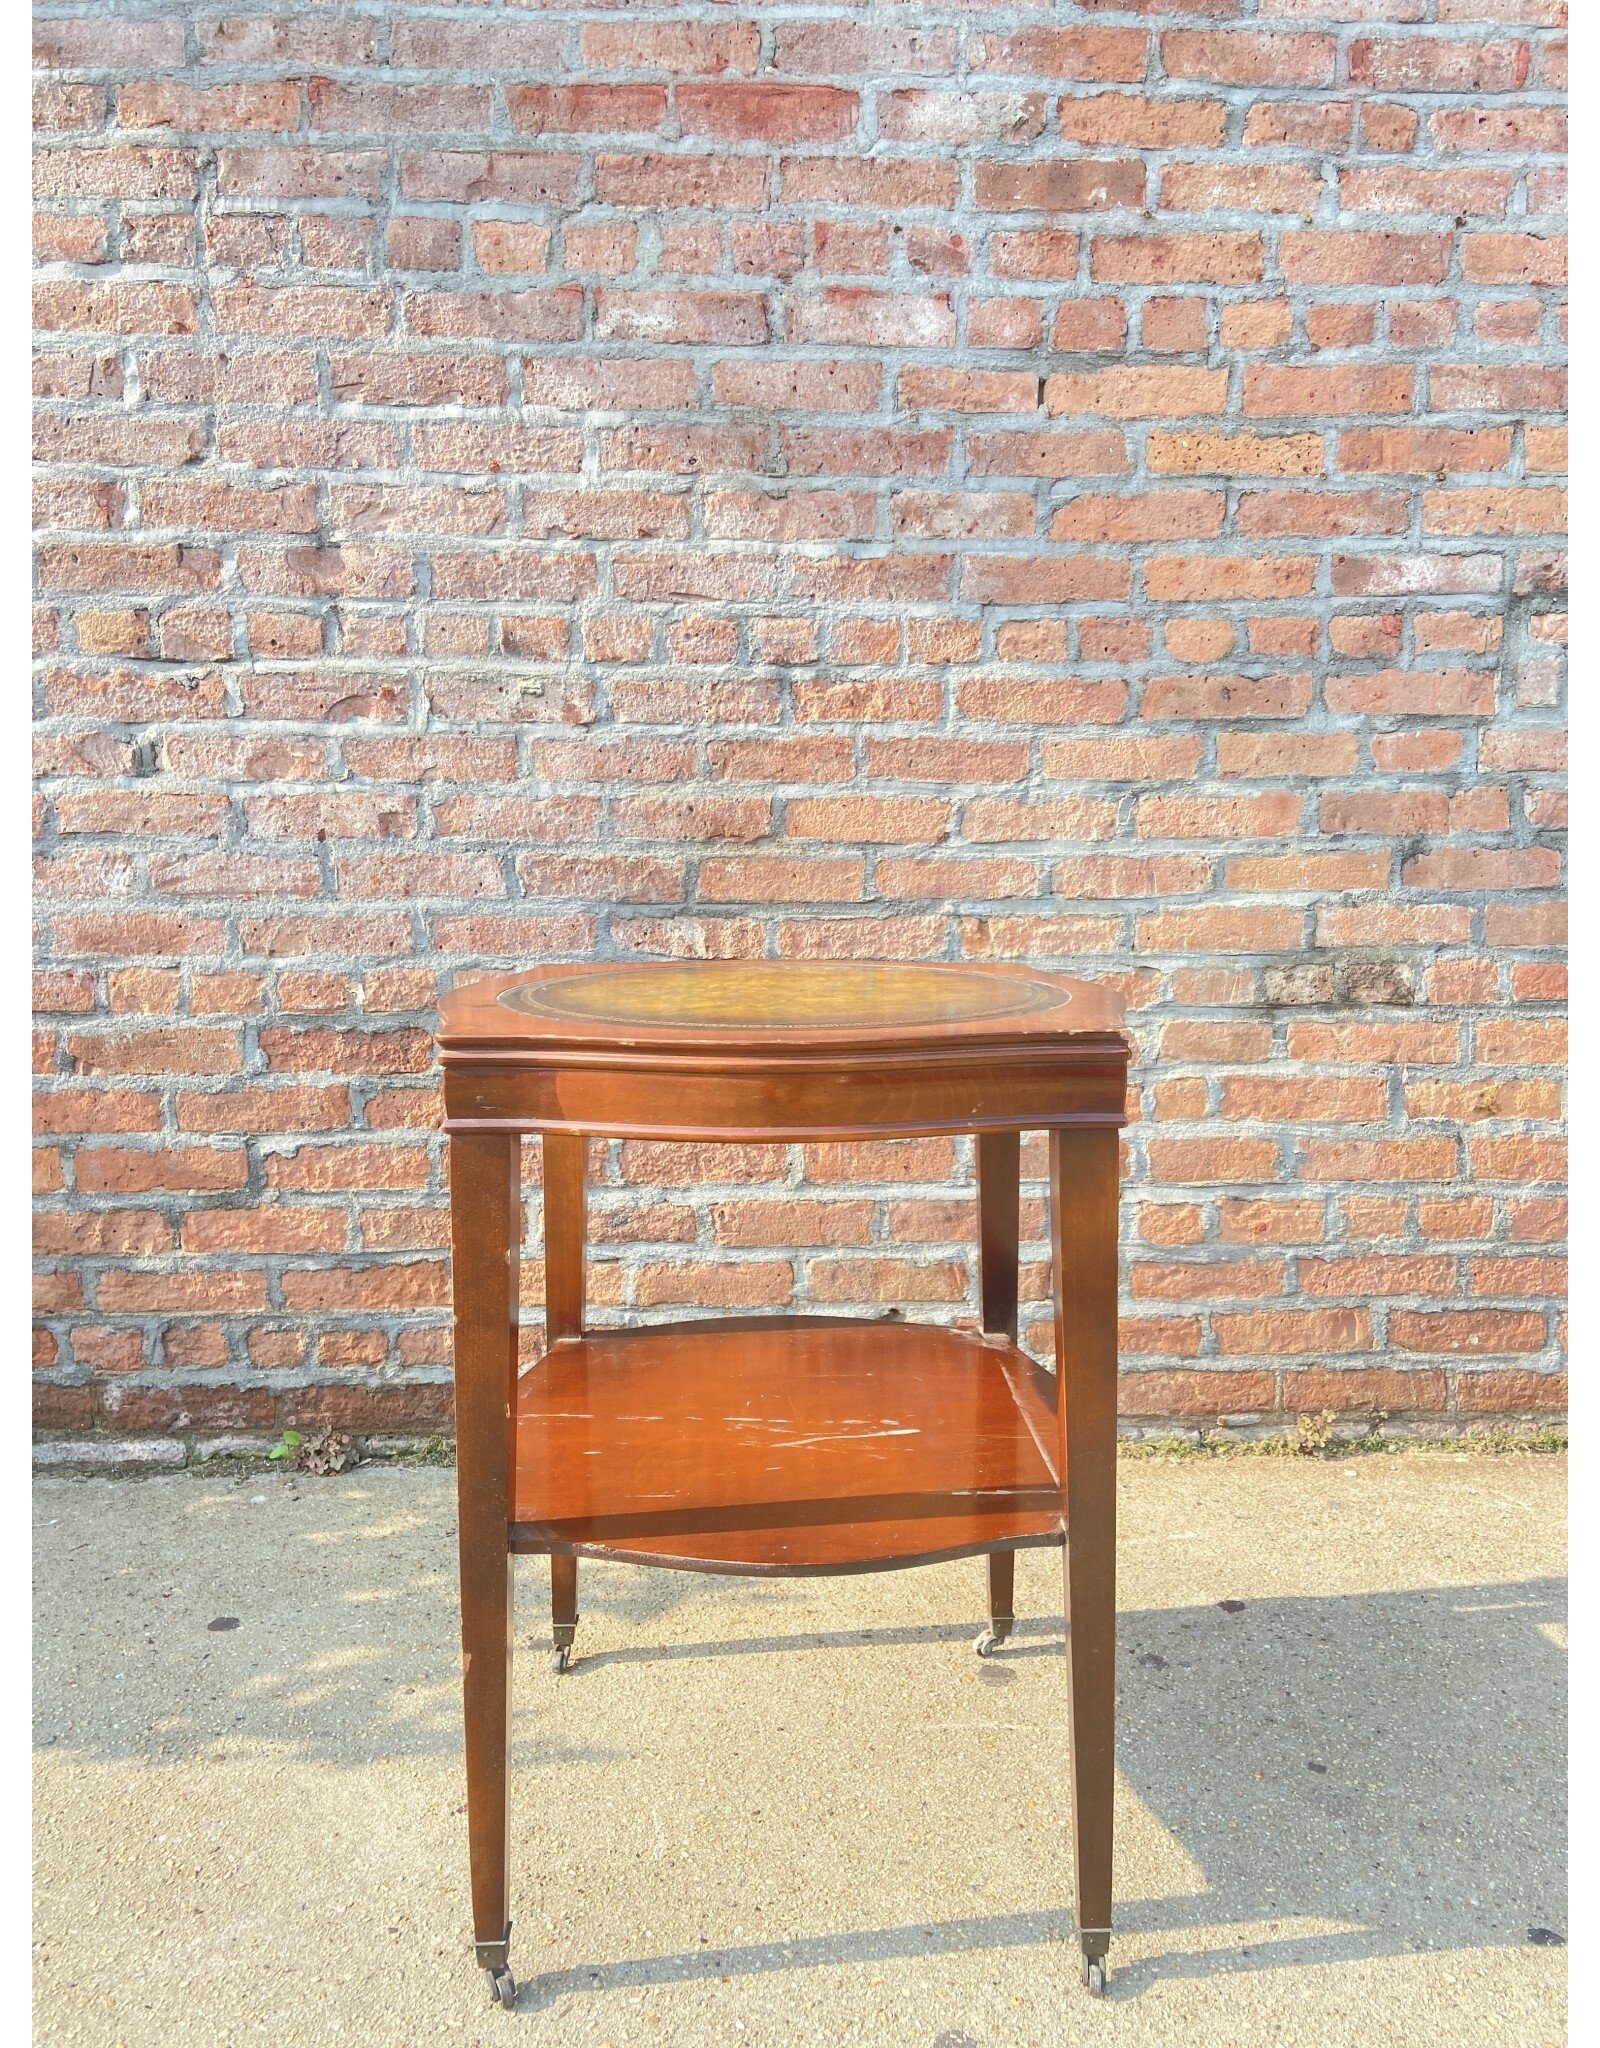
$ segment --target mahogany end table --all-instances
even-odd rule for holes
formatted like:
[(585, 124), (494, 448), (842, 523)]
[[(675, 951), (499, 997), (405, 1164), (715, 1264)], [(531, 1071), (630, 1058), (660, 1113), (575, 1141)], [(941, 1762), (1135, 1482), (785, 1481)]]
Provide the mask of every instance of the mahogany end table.
[[(1104, 1991), (1112, 1898), (1119, 1127), (1124, 1123), (1127, 1056), (1120, 997), (1086, 982), (1014, 965), (698, 961), (553, 965), (461, 986), (443, 1001), (439, 1041), (449, 1142), (466, 1767), (474, 1935), (495, 1999), (512, 2004), (507, 1809), (514, 1554), (551, 1556), (555, 1668), (566, 1669), (575, 1636), (580, 1556), (719, 1573), (794, 1575), (889, 1569), (984, 1553), (988, 1557), (989, 1651), (1010, 1633), (1015, 1550), (1063, 1547), (1076, 1910), (1085, 1983)], [(826, 1141), (975, 1133), (982, 1330), (811, 1315), (728, 1318), (584, 1332), (585, 1151), (589, 1136), (728, 1142)], [(1056, 1375), (1045, 1373), (1018, 1347), (1019, 1144), (1029, 1129), (1048, 1129)], [(542, 1137), (547, 1349), (519, 1376), (520, 1139)]]

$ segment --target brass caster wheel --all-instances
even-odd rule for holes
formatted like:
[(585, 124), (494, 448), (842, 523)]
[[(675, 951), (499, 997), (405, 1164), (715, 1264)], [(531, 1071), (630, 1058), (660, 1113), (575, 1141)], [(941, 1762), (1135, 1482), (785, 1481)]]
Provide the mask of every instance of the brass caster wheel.
[(492, 2002), (508, 2010), (514, 2006), (517, 1994), (517, 1987), (513, 1974), (507, 1966), (489, 1972), (489, 1982)]
[(1082, 1978), (1085, 1986), (1091, 1996), (1100, 1998), (1105, 1996), (1108, 1978), (1106, 1963), (1103, 1957), (1093, 1958), (1085, 1956), (1082, 1961)]
[(553, 1649), (550, 1654), (550, 1668), (554, 1674), (563, 1674), (570, 1670), (572, 1658), (572, 1646), (563, 1645)]

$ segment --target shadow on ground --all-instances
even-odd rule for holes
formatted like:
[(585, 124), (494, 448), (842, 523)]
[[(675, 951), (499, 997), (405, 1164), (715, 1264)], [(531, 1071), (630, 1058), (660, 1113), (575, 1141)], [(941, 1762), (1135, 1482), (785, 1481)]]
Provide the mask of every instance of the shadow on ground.
[[(1218, 1606), (1124, 1612), (1119, 1618), (1119, 1775), (1179, 1841), (1205, 1878), (1203, 1892), (1119, 1903), (1118, 1931), (1159, 1936), (1243, 1924), (1331, 1920), (1355, 1923), (1342, 1932), (1273, 1938), (1221, 1952), (1179, 1947), (1121, 1965), (1111, 1995), (1130, 1997), (1158, 1978), (1335, 1962), (1456, 1946), (1478, 1948), (1496, 1939), (1515, 1946), (1556, 1937), (1565, 1924), (1565, 1790), (1539, 1756), (1560, 1724), (1565, 1694), (1565, 1581), (1543, 1580), (1357, 1596), (1249, 1601), (1231, 1612)], [(1067, 1910), (991, 1916), (573, 1967), (529, 1981), (518, 2002), (532, 2010), (569, 1993), (977, 1949), (1015, 1949), (1071, 1939)], [(608, 1663), (801, 1653), (839, 1647), (841, 1634), (817, 1633), (606, 1650), (589, 1661), (596, 1682)], [(989, 1685), (1004, 1685), (1014, 1659), (1061, 1655), (1060, 1631), (1022, 1622), (1018, 1637), (983, 1674)], [(861, 1648), (970, 1639), (970, 1625), (851, 1631)], [(1289, 1834), (1306, 1845), (1291, 1878), (1259, 1846)], [(1279, 1876), (1269, 1885), (1258, 1875), (1265, 1860)]]
[[(1120, 1897), (1118, 1930), (1157, 1938), (1117, 1969), (1111, 1995), (1129, 1999), (1160, 1979), (1527, 1941), (1531, 1930), (1564, 1930), (1564, 1805), (1559, 1749), (1564, 1701), (1564, 1581), (1551, 1577), (1501, 1583), (1124, 1611), (1119, 1620), (1119, 1770), (1125, 1792), (1147, 1807), (1196, 1867), (1200, 1883), (1173, 1897)], [(191, 1538), (204, 1554), (204, 1500), (166, 1572), (115, 1568), (94, 1590), (112, 1629), (125, 1602), (127, 1654), (173, 1667), (162, 1711), (145, 1727), (75, 1711), (70, 1617), (42, 1615), (41, 1744), (63, 1755), (171, 1762), (217, 1754), (231, 1744), (267, 1745), (306, 1764), (349, 1764), (353, 1722), (381, 1755), (459, 1753), (459, 1695), (447, 1650), (455, 1625), (447, 1534), (423, 1510), (347, 1495), (339, 1508), (309, 1506), (297, 1534), (304, 1570), (253, 1576), (247, 1558), (192, 1571)], [(1073, 1922), (1062, 1911), (1005, 1913), (573, 1965), (525, 1983), (518, 2010), (538, 2011), (567, 1995), (978, 1949), (1017, 1950), (1069, 1940)], [(615, 1667), (713, 1661), (970, 1641), (976, 1620), (651, 1643), (650, 1629), (684, 1600), (750, 1602), (750, 1584), (586, 1566), (580, 1583), (584, 1611), (624, 1624), (636, 1639), (583, 1656), (562, 1686), (603, 1688)], [(1061, 1649), (1060, 1624), (1030, 1620), (980, 1677), (997, 1695)], [(614, 1758), (616, 1749), (557, 1742), (533, 1727), (518, 1733), (516, 1766), (538, 1772)], [(545, 1567), (522, 1566), (519, 1639), (542, 1665)], [(1268, 1938), (1220, 1948), (1194, 1936), (1239, 1925), (1268, 1928)], [(92, 1536), (79, 1545), (85, 1572), (97, 1568), (103, 1548)], [(301, 1641), (304, 1603), (318, 1605), (315, 1641)], [(569, 1815), (584, 1797), (581, 1777), (563, 1797)], [(1338, 1931), (1304, 1932), (1305, 1922), (1338, 1922)]]

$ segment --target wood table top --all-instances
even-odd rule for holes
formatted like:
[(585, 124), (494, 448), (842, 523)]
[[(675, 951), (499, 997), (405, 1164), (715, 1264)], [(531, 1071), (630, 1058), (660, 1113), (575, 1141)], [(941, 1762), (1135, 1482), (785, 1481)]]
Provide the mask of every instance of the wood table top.
[(459, 986), (441, 1003), (440, 1045), (447, 1049), (513, 1052), (555, 1044), (776, 1052), (860, 1044), (880, 1047), (1118, 1037), (1124, 1006), (1116, 992), (1069, 976), (1019, 964), (756, 960), (557, 963)]

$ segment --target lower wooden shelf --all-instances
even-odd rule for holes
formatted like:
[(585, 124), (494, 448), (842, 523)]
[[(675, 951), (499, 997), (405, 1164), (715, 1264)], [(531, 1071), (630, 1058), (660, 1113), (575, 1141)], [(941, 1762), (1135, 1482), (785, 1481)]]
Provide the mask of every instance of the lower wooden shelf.
[(1007, 1339), (908, 1323), (785, 1316), (717, 1320), (587, 1336), (557, 1343), (518, 1380), (511, 1549), (602, 1556), (709, 1571), (751, 1574), (828, 1573), (916, 1564), (990, 1550), (1064, 1541), (1053, 1380)]

